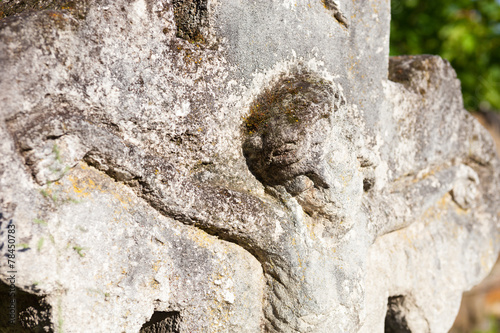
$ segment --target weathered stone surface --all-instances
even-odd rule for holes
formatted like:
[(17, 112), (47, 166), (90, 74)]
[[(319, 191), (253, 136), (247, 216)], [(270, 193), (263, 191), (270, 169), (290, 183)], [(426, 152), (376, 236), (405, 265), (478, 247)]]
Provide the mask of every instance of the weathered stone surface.
[[(462, 292), (480, 281), (492, 267), (498, 251), (498, 160), (490, 136), (463, 109), (458, 80), (448, 63), (435, 56), (388, 58), (389, 7), (386, 1), (359, 2), (335, 1), (290, 2), (202, 1), (103, 1), (86, 1), (82, 9), (52, 6), (49, 10), (22, 13), (0, 20), (0, 94), (1, 112), (0, 173), (3, 253), (8, 254), (8, 223), (16, 229), (16, 287), (42, 297), (46, 308), (29, 312), (36, 320), (24, 320), (22, 324), (74, 332), (261, 332), (375, 332), (405, 330), (413, 332), (445, 332), (453, 323)], [(8, 261), (1, 261), (1, 280), (9, 285)]]

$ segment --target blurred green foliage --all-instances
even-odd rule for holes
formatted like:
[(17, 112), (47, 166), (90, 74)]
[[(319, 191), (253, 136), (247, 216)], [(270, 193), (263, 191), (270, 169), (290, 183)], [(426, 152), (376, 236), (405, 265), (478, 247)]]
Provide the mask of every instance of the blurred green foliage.
[(474, 330), (474, 332), (472, 333), (496, 333), (500, 332), (500, 328), (498, 324), (498, 320), (496, 318), (492, 317), (490, 317), (489, 320), (489, 328), (486, 330)]
[(461, 81), (465, 107), (470, 110), (484, 110), (493, 109), (500, 110), (500, 0), (391, 0), (392, 11), (390, 55), (415, 54), (438, 54), (448, 60), (456, 70)]

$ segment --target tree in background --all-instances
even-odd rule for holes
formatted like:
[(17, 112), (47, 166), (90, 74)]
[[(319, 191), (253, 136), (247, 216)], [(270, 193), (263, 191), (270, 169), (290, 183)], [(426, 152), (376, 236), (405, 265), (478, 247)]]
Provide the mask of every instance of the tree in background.
[(465, 107), (470, 110), (485, 110), (493, 109), (500, 110), (500, 0), (391, 0), (392, 12), (390, 55), (415, 54), (438, 54), (449, 61), (455, 69), (462, 84)]

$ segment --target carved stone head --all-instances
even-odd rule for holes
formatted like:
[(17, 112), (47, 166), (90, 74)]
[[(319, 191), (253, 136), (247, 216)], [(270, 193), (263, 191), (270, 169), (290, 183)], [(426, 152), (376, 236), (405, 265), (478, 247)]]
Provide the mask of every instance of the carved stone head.
[[(332, 83), (313, 73), (297, 71), (288, 75), (284, 75), (271, 87), (262, 92), (252, 103), (249, 116), (246, 118), (244, 131), (247, 137), (243, 145), (243, 152), (250, 170), (264, 185), (273, 186), (282, 185), (291, 190), (297, 177), (304, 175), (311, 179), (316, 187), (328, 188), (328, 183), (321, 177), (323, 165), (322, 161), (327, 153), (323, 143), (331, 130), (332, 114), (345, 102)], [(300, 187), (291, 192), (301, 192)]]

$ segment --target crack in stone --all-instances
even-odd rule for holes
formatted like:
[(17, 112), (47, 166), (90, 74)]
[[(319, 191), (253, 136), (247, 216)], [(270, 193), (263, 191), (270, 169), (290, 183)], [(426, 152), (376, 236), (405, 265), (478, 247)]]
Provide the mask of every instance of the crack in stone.
[(349, 24), (347, 19), (344, 14), (340, 11), (338, 4), (336, 3), (332, 0), (322, 0), (323, 5), (338, 22), (340, 24), (346, 28), (349, 28)]

